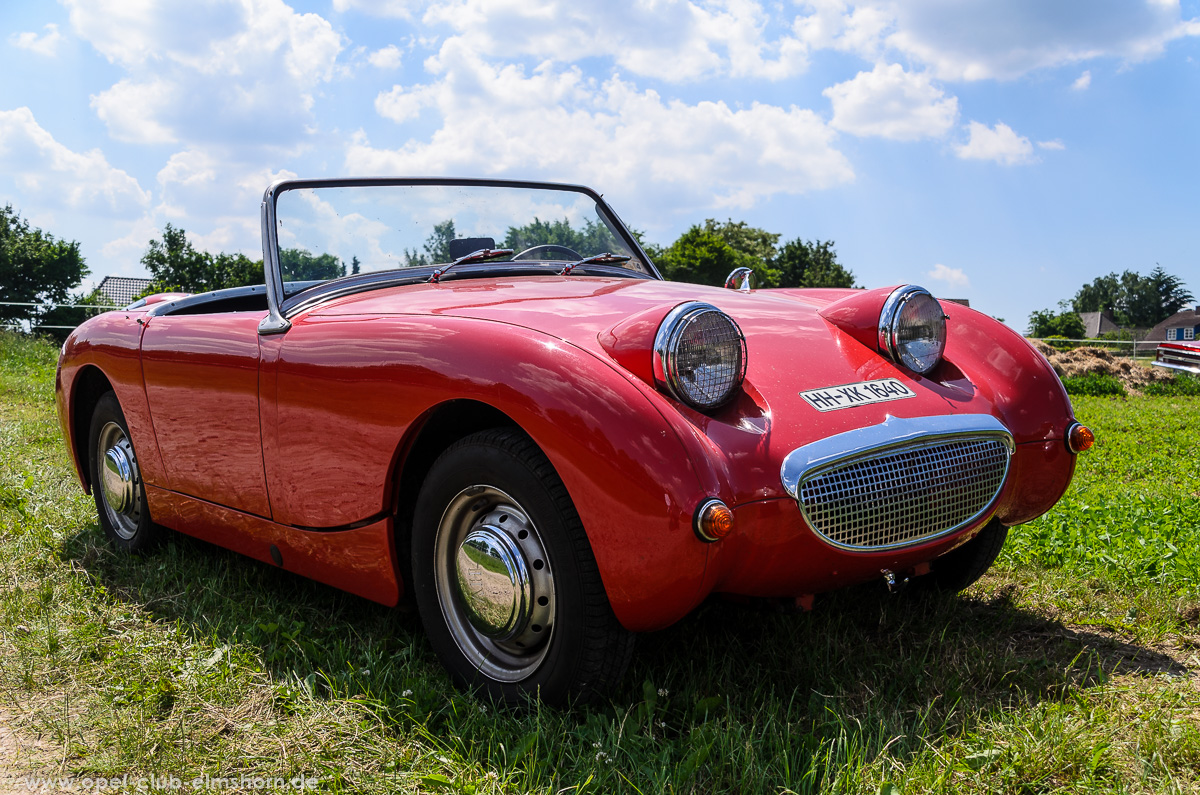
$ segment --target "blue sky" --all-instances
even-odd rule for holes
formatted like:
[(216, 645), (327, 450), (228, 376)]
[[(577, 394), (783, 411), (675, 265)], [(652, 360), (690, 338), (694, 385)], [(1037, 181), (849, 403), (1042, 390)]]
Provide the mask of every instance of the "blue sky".
[(585, 183), (603, 192), (625, 221), (664, 245), (705, 217), (746, 221), (784, 236), (835, 241), (839, 257), (868, 288), (910, 281), (958, 298), (1023, 330), (1030, 311), (1051, 306), (1100, 274), (1162, 266), (1200, 294), (1200, 0), (905, 0), (782, 2), (751, 0), (617, 0), (588, 4), (560, 0), (337, 0), (288, 4), (279, 0), (194, 0), (185, 4), (136, 0), (66, 0), (56, 3), (7, 2), (0, 11), (0, 200), (59, 238), (78, 240), (94, 274), (142, 275), (139, 257), (169, 221), (204, 248), (259, 255), (258, 206), (262, 191), (275, 177), (365, 174), (489, 176)]

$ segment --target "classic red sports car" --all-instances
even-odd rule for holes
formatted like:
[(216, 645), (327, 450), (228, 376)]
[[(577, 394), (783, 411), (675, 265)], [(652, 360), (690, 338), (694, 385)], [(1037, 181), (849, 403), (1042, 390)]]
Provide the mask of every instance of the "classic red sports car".
[(668, 627), (713, 593), (771, 598), (806, 607), (814, 594), (880, 577), (896, 586), (915, 577), (945, 589), (963, 589), (992, 565), (1009, 529), (1049, 511), (1070, 483), (1077, 453), (1091, 442), (1052, 368), (1022, 337), (990, 318), (910, 285), (868, 290), (753, 289), (747, 273), (733, 273), (725, 288), (663, 281), (636, 240), (595, 191), (567, 185), (456, 179), (285, 180), (268, 188), (261, 207), (266, 284), (201, 294), (152, 296), (85, 322), (64, 344), (57, 381), (58, 411), (83, 487), (94, 495), (104, 532), (122, 549), (144, 550), (169, 527), (390, 606), (410, 593), (436, 651), (458, 681), (514, 703), (532, 693), (555, 702), (601, 695), (619, 680), (631, 654), (633, 633)]

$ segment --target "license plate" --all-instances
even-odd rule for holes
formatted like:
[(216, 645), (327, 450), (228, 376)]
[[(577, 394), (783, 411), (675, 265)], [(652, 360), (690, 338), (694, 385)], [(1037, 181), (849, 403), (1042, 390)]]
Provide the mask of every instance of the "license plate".
[(804, 391), (799, 393), (810, 405), (819, 411), (823, 412), (914, 397), (917, 394), (897, 379), (890, 378)]

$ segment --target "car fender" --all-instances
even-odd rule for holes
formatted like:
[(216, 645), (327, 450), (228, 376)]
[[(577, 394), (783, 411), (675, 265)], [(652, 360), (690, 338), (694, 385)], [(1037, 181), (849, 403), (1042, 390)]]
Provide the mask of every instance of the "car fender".
[(676, 433), (659, 412), (611, 363), (550, 335), (505, 323), (455, 317), (320, 315), (294, 319), (292, 328), (273, 347), (264, 346), (264, 403), (273, 397), (273, 431), (264, 418), (264, 441), (275, 521), (306, 527), (346, 526), (390, 507), (397, 457), (428, 412), (447, 400), (478, 400), (507, 416), (539, 445), (563, 481), (585, 527), (613, 610), (623, 625), (636, 632), (666, 626), (686, 614), (699, 600), (707, 546), (692, 533), (692, 514), (706, 494)]

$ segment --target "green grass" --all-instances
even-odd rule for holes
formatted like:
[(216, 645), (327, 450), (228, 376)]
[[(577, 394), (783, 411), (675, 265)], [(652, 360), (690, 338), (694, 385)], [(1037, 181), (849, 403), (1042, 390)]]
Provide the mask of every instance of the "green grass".
[(872, 585), (829, 595), (810, 614), (774, 614), (711, 600), (674, 628), (643, 636), (625, 683), (608, 704), (572, 711), (507, 711), (452, 688), (411, 613), (381, 607), (179, 535), (150, 557), (123, 557), (110, 550), (72, 473), (53, 412), (54, 347), (0, 334), (0, 710), (21, 715), (18, 726), (52, 744), (64, 772), (77, 775), (318, 776), (320, 791), (749, 793), (816, 792), (1168, 792), (1200, 789), (1200, 695), (1197, 691), (1200, 608), (1200, 398), (1075, 398), (1077, 414), (1098, 433), (1066, 498), (1048, 516), (1014, 531), (994, 572), (960, 598), (889, 597)]
[(1121, 381), (1110, 374), (1100, 373), (1090, 373), (1080, 376), (1069, 376), (1062, 379), (1066, 391), (1073, 396), (1107, 396), (1112, 395), (1123, 396), (1127, 393)]

